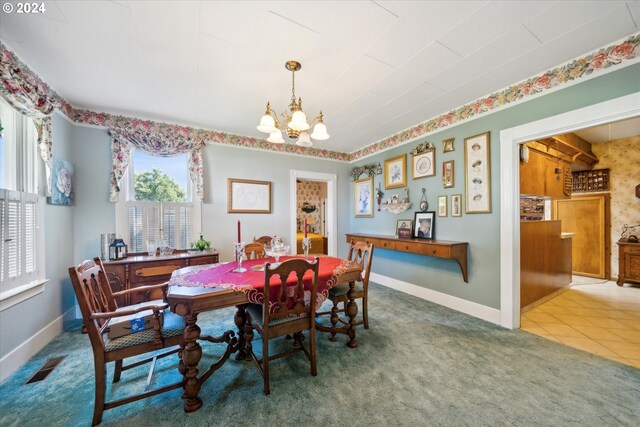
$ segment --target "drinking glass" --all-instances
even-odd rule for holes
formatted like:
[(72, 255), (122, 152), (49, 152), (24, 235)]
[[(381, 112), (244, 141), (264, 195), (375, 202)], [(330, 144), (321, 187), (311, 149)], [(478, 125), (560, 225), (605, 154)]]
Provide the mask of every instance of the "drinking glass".
[(155, 240), (151, 240), (147, 242), (148, 255), (151, 256), (155, 256), (158, 248), (158, 244)]

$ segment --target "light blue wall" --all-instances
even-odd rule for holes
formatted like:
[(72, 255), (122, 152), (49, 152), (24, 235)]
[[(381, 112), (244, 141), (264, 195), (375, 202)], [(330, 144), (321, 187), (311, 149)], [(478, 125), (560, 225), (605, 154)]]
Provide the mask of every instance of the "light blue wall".
[(87, 127), (74, 126), (73, 133), (74, 160), (77, 177), (76, 182), (76, 195), (75, 218), (73, 238), (75, 243), (74, 258), (75, 263), (101, 255), (100, 242), (100, 233), (115, 233), (115, 205), (109, 201), (109, 179), (111, 167), (111, 140), (106, 130)]
[[(407, 153), (408, 185), (413, 208), (404, 213), (397, 215), (384, 211), (375, 213), (374, 218), (355, 218), (353, 205), (349, 204), (351, 231), (356, 232), (384, 234), (394, 234), (396, 219), (412, 219), (421, 197), (421, 188), (427, 187), (429, 210), (437, 211), (437, 196), (447, 195), (449, 205), (451, 194), (465, 194), (464, 182), (463, 139), (487, 131), (491, 133), (491, 169), (492, 214), (465, 214), (461, 217), (450, 217), (450, 205), (448, 217), (436, 217), (436, 239), (469, 242), (469, 284), (464, 282), (455, 261), (385, 250), (376, 247), (372, 271), (387, 276), (494, 308), (500, 308), (500, 252), (499, 248), (500, 218), (500, 202), (499, 198), (500, 180), (499, 135), (501, 130), (632, 93), (640, 91), (640, 63), (615, 72), (581, 83), (437, 133), (426, 137), (436, 148), (436, 176), (414, 180), (410, 178), (411, 150), (425, 138), (359, 161), (355, 165), (382, 162), (388, 158)], [(444, 189), (442, 184), (442, 161), (455, 160), (455, 188)], [(404, 189), (384, 190), (383, 174), (374, 179), (376, 189), (380, 181), (386, 198), (395, 193), (402, 197)], [(442, 153), (442, 140), (455, 137), (455, 152)], [(353, 198), (352, 183), (348, 190)]]
[[(0, 359), (72, 308), (76, 304), (66, 268), (74, 263), (74, 207), (51, 205), (47, 204), (44, 208), (45, 256), (45, 277), (50, 280), (46, 283), (44, 292), (10, 308), (0, 312)], [(53, 140), (53, 157), (74, 162), (72, 138), (73, 126), (58, 114), (54, 114), (52, 118)]]

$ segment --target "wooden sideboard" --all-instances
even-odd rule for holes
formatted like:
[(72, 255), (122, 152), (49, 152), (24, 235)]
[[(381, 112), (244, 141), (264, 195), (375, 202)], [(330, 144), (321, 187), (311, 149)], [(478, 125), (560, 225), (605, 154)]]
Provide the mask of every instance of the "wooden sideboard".
[(346, 238), (347, 242), (356, 241), (365, 241), (373, 244), (377, 248), (418, 254), (428, 256), (456, 260), (460, 267), (464, 281), (468, 283), (468, 263), (467, 258), (468, 242), (463, 242), (410, 238), (412, 239), (401, 239), (393, 236), (361, 234), (355, 233), (347, 233)]
[(622, 286), (626, 282), (640, 283), (640, 243), (621, 242), (617, 242), (619, 250), (619, 268), (617, 284), (618, 286)]
[[(178, 252), (170, 255), (162, 256), (134, 255), (120, 260), (104, 260), (103, 264), (112, 288), (114, 292), (137, 287), (161, 283), (168, 281), (173, 271), (184, 267), (198, 265), (218, 263), (218, 252), (206, 252), (198, 253)], [(132, 296), (120, 297), (117, 301), (119, 305), (135, 304), (155, 297), (136, 294)]]

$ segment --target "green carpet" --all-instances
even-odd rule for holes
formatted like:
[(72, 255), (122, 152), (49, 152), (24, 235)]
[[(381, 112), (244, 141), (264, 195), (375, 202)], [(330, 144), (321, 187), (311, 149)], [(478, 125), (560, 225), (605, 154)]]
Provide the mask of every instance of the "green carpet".
[[(636, 426), (640, 424), (640, 370), (595, 356), (521, 331), (511, 331), (443, 307), (372, 283), (370, 291), (370, 330), (358, 329), (359, 348), (347, 349), (344, 336), (331, 343), (325, 334), (318, 333), (318, 377), (310, 377), (308, 361), (301, 352), (271, 364), (271, 396), (262, 394), (262, 379), (253, 363), (229, 361), (205, 383), (200, 394), (205, 405), (196, 413), (184, 414), (180, 389), (104, 412), (102, 425), (134, 426), (219, 425), (371, 425), (500, 425), (519, 426), (542, 425), (621, 425)], [(77, 325), (59, 336), (0, 386), (0, 426), (90, 426), (93, 410), (93, 362), (88, 336), (80, 334)], [(233, 327), (233, 308), (201, 315), (200, 322), (203, 332), (215, 334)], [(148, 365), (124, 373), (121, 382), (107, 391), (108, 398), (140, 389), (146, 378)], [(47, 359), (64, 354), (69, 355), (48, 378), (38, 384), (22, 385)], [(158, 363), (154, 385), (176, 381), (179, 377), (176, 368), (177, 356), (171, 356)], [(204, 354), (222, 354), (222, 346), (204, 343)], [(291, 345), (291, 341), (279, 339), (272, 344), (278, 348)]]

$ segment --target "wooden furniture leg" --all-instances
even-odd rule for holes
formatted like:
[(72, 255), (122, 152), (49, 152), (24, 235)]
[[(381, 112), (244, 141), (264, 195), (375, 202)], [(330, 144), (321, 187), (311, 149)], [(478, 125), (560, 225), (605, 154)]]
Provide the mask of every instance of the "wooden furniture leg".
[(92, 426), (95, 426), (101, 423), (103, 413), (105, 404), (106, 386), (106, 368), (104, 359), (94, 357), (95, 371), (95, 380), (96, 384), (95, 389), (95, 394), (94, 413), (92, 422)]
[(355, 288), (355, 281), (349, 281), (349, 290), (347, 294), (348, 302), (346, 308), (346, 313), (349, 318), (349, 322), (348, 333), (350, 339), (346, 345), (351, 348), (356, 348), (358, 345), (356, 338), (356, 316), (358, 312), (358, 308), (354, 298), (356, 293)]
[(247, 320), (246, 305), (237, 305), (237, 311), (234, 317), (234, 321), (236, 326), (238, 330), (238, 351), (235, 357), (237, 361), (238, 360), (245, 360), (247, 355), (246, 351), (245, 326)]
[(199, 372), (198, 368), (198, 364), (202, 356), (202, 349), (198, 343), (198, 339), (200, 335), (200, 328), (196, 325), (197, 318), (197, 314), (189, 314), (186, 319), (187, 326), (184, 332), (183, 337), (185, 344), (182, 360), (186, 370), (184, 377), (184, 386), (185, 396), (187, 400), (184, 405), (184, 411), (188, 413), (193, 412), (200, 408), (203, 404), (202, 399), (198, 397), (201, 385), (197, 376)]
[(331, 331), (329, 340), (332, 341), (336, 341), (336, 334), (335, 330), (339, 321), (338, 311), (339, 311), (338, 307), (336, 302), (335, 301), (331, 310), (331, 315), (330, 319), (332, 326), (333, 331)]

